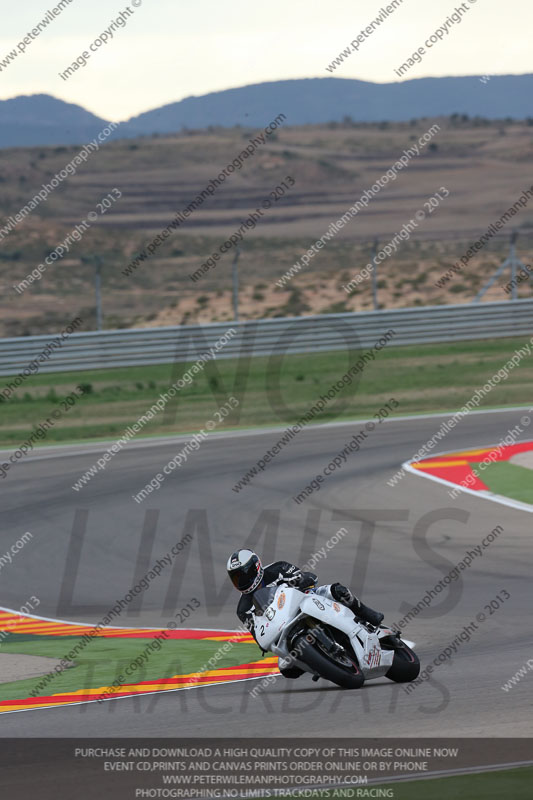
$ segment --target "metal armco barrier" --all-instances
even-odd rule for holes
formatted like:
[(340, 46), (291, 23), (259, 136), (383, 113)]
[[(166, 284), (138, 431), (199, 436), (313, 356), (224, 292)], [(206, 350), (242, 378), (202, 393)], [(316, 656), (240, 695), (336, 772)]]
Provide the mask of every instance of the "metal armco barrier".
[[(511, 302), (410, 308), (397, 310), (321, 315), (309, 317), (268, 319), (235, 323), (228, 322), (211, 324), (83, 333), (70, 335), (48, 360), (40, 365), (39, 372), (54, 372), (191, 362), (208, 351), (231, 327), (238, 331), (218, 354), (216, 358), (230, 358), (245, 355), (257, 357), (288, 353), (307, 353), (352, 348), (370, 348), (390, 329), (396, 334), (387, 346), (407, 345), (533, 335), (533, 299)], [(0, 339), (0, 376), (17, 375), (31, 363), (54, 337), (50, 335)]]

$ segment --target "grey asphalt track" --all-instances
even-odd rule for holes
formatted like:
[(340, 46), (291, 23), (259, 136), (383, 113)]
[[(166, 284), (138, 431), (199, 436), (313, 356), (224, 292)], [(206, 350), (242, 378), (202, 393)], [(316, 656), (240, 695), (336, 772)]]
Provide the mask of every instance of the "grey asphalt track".
[[(142, 607), (125, 612), (116, 624), (162, 626), (195, 595), (203, 604), (190, 621), (190, 627), (234, 628), (237, 597), (224, 572), (228, 554), (253, 535), (266, 559), (284, 558), (301, 564), (344, 526), (349, 532), (316, 567), (322, 583), (339, 580), (352, 586), (368, 604), (385, 612), (388, 623), (397, 621), (498, 524), (505, 530), (464, 573), (404, 629), (426, 666), (482, 611), (488, 618), (458, 652), (410, 695), (386, 679), (369, 683), (359, 692), (346, 692), (306, 675), (296, 682), (278, 678), (254, 700), (249, 693), (255, 681), (80, 706), (0, 715), (1, 736), (334, 736), (532, 736), (532, 673), (507, 693), (500, 688), (531, 656), (531, 589), (532, 517), (526, 513), (467, 495), (451, 500), (445, 486), (408, 474), (392, 489), (386, 481), (438, 430), (441, 417), (386, 420), (323, 486), (300, 506), (292, 500), (362, 426), (357, 422), (307, 428), (281, 452), (252, 485), (237, 494), (231, 487), (279, 437), (275, 431), (214, 435), (142, 505), (131, 499), (180, 448), (179, 439), (132, 443), (78, 494), (70, 487), (105, 448), (93, 445), (42, 451), (13, 468), (2, 483), (1, 553), (28, 530), (35, 538), (0, 573), (0, 605), (17, 609), (32, 595), (40, 598), (40, 615), (93, 622), (101, 618), (147, 569), (184, 535), (187, 521), (197, 523), (193, 542), (175, 562), (176, 573), (167, 568), (142, 597)], [(524, 414), (523, 410), (471, 414), (442, 442), (441, 451), (499, 442)], [(492, 615), (483, 607), (504, 590), (512, 597)]]

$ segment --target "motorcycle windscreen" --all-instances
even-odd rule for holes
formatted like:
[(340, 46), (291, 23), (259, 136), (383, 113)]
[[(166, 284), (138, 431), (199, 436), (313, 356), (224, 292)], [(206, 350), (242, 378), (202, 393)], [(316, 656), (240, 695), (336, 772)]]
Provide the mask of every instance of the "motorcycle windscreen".
[(265, 587), (255, 592), (253, 596), (253, 602), (256, 612), (263, 613), (268, 606), (272, 604), (276, 593), (276, 586), (272, 587)]

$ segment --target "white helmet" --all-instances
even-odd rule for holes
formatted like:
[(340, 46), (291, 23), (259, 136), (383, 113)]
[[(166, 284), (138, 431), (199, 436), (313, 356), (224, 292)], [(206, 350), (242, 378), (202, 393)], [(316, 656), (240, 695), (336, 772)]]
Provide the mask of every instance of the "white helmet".
[(253, 592), (261, 583), (263, 579), (264, 571), (259, 556), (254, 552), (248, 549), (242, 549), (233, 553), (228, 560), (227, 569), (230, 578), (233, 584), (241, 593), (246, 594)]

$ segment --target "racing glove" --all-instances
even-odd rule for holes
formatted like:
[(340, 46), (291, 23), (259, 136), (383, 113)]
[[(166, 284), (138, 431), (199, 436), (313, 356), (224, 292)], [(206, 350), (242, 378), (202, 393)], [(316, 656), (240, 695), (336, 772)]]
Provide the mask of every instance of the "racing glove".
[(304, 592), (315, 587), (317, 583), (318, 579), (317, 575), (311, 572), (300, 572), (299, 574), (294, 576), (289, 580), (289, 584), (300, 590)]

